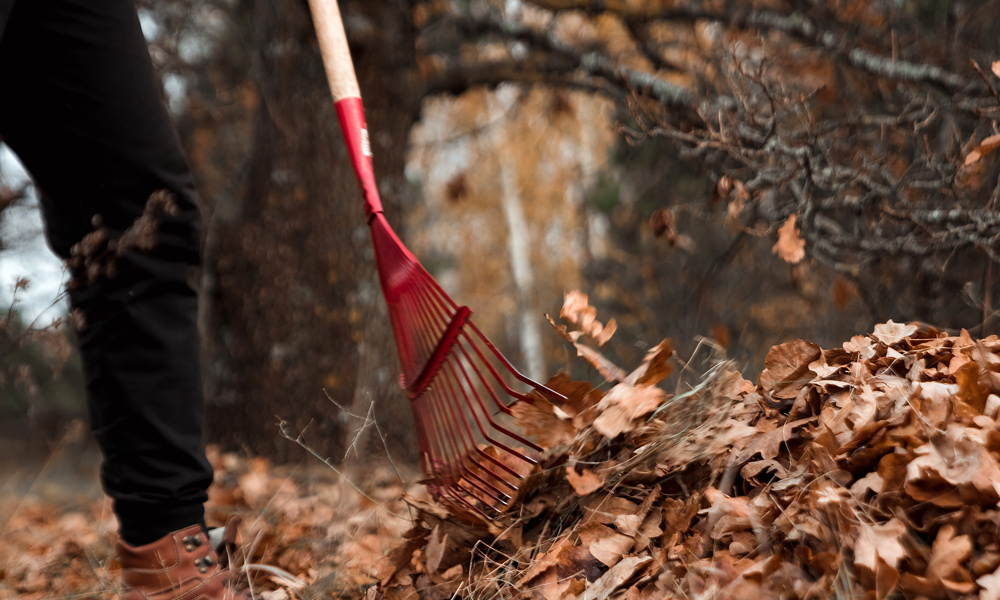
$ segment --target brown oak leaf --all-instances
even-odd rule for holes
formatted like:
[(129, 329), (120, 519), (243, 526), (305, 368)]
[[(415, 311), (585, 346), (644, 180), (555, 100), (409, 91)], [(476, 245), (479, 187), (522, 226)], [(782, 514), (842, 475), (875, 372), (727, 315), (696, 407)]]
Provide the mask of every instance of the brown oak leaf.
[(818, 345), (806, 342), (801, 339), (773, 346), (769, 351), (765, 359), (765, 368), (760, 377), (760, 384), (764, 389), (781, 398), (794, 398), (798, 392), (814, 376), (809, 369), (809, 364), (816, 360), (822, 355), (822, 351)]
[(987, 156), (1000, 147), (1000, 134), (995, 134), (986, 138), (967, 154), (963, 166), (967, 167)]
[(617, 327), (613, 318), (605, 325), (596, 319), (597, 309), (589, 305), (589, 300), (587, 295), (577, 290), (565, 294), (564, 304), (560, 311), (560, 317), (577, 326), (583, 333), (596, 341), (602, 347), (613, 335)]
[(667, 398), (662, 389), (651, 386), (632, 386), (621, 382), (613, 388), (602, 398), (597, 407), (599, 414), (593, 424), (595, 430), (609, 438), (613, 438), (624, 432), (629, 431), (638, 425), (637, 419), (647, 415), (657, 408)]
[(668, 362), (674, 353), (670, 340), (664, 340), (646, 354), (641, 365), (624, 379), (624, 383), (632, 385), (655, 385), (670, 375), (672, 368)]
[(778, 240), (772, 248), (772, 252), (778, 254), (780, 258), (789, 263), (795, 264), (801, 261), (805, 256), (804, 246), (805, 242), (799, 235), (799, 231), (796, 225), (796, 221), (797, 215), (793, 213), (778, 230)]
[(890, 567), (897, 568), (900, 560), (907, 555), (901, 539), (907, 530), (905, 523), (895, 517), (885, 523), (874, 525), (864, 522), (859, 523), (860, 532), (854, 548), (855, 560), (855, 566), (866, 568), (873, 573), (878, 569), (877, 561), (880, 560)]
[(620, 561), (623, 555), (630, 550), (634, 542), (632, 537), (621, 534), (606, 526), (598, 523), (589, 523), (579, 528), (577, 532), (582, 544), (588, 547), (592, 555), (607, 566), (612, 567)]
[(845, 351), (857, 354), (861, 361), (866, 361), (875, 356), (875, 349), (872, 344), (870, 339), (866, 336), (857, 335), (852, 337), (850, 341), (843, 344), (843, 348)]
[(515, 421), (529, 436), (534, 436), (539, 445), (545, 448), (550, 448), (571, 441), (576, 434), (576, 430), (571, 419), (563, 412), (539, 395), (532, 395), (533, 402), (520, 401), (513, 404), (511, 408)]
[(573, 467), (569, 466), (566, 469), (566, 477), (568, 481), (578, 495), (583, 496), (590, 494), (599, 489), (605, 484), (604, 479), (600, 477), (590, 470), (585, 468), (578, 474)]
[(897, 343), (903, 339), (914, 334), (918, 329), (917, 324), (909, 324), (895, 323), (890, 319), (884, 324), (875, 324), (873, 336), (887, 346), (891, 346)]
[(599, 579), (587, 590), (589, 598), (610, 598), (613, 593), (632, 578), (644, 567), (653, 561), (653, 557), (638, 557), (632, 556), (620, 561)]
[(975, 581), (983, 590), (980, 595), (980, 600), (1000, 600), (1000, 567), (992, 573), (979, 578)]

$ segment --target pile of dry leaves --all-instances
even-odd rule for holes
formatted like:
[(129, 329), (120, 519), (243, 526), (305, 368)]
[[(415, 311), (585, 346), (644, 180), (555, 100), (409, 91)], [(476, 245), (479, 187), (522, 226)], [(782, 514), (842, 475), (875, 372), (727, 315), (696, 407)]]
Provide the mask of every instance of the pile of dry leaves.
[(669, 375), (670, 344), (657, 345), (638, 369), (627, 374), (595, 350), (615, 329), (600, 323), (583, 295), (571, 294), (561, 315), (570, 325), (556, 328), (614, 386), (604, 391), (560, 375), (548, 384), (570, 399), (557, 407), (540, 398), (517, 409), (521, 425), (549, 450), (524, 499), (498, 521), (489, 523), (414, 500), (419, 516), (404, 541), (382, 562), (380, 584), (368, 590), (369, 599), (534, 598), (541, 600), (588, 598), (656, 599), (663, 598), (967, 598), (1000, 599), (1000, 428), (1000, 342), (996, 336), (981, 340), (890, 322), (829, 351), (800, 340), (772, 347), (757, 386), (720, 363), (693, 388), (671, 396), (655, 385)]

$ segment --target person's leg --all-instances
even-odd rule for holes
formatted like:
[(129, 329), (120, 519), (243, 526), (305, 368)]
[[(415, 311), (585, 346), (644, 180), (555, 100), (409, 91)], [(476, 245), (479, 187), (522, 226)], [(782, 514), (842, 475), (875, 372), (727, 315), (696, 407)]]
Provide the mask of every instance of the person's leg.
[(131, 0), (17, 0), (11, 13), (0, 46), (0, 134), (26, 165), (40, 189), (49, 243), (63, 258), (99, 222), (111, 240), (119, 236), (140, 216), (151, 193), (165, 188), (176, 198), (176, 212), (161, 220), (154, 247), (145, 251), (130, 250), (118, 259), (114, 270), (71, 292), (71, 304), (82, 313), (85, 324), (80, 334), (92, 428), (104, 455), (102, 485), (113, 501), (123, 539), (132, 545), (142, 545), (190, 525), (203, 524), (205, 494), (213, 473), (202, 448), (203, 402), (199, 368), (199, 340), (196, 326), (197, 298), (193, 275), (199, 260), (199, 212), (191, 174), (165, 106)]

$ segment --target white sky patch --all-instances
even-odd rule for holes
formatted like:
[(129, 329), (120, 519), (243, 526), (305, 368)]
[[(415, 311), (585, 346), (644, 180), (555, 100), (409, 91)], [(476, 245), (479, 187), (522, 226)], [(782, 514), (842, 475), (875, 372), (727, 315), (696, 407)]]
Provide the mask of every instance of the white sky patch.
[[(37, 319), (37, 324), (45, 326), (52, 319), (64, 316), (68, 310), (68, 304), (65, 298), (60, 299), (66, 274), (62, 261), (50, 250), (44, 238), (42, 221), (38, 201), (31, 188), (30, 197), (5, 210), (0, 217), (0, 238), (3, 242), (3, 247), (0, 251), (0, 309), (5, 311), (9, 305), (15, 282), (23, 277), (31, 282), (28, 289), (18, 291), (16, 308), (27, 322)], [(29, 182), (28, 176), (14, 154), (4, 145), (0, 144), (0, 185), (15, 188)]]
[(181, 76), (176, 74), (168, 74), (163, 77), (163, 88), (167, 101), (168, 106), (172, 113), (176, 115), (181, 114), (187, 109), (188, 103), (187, 93), (188, 85), (187, 81)]
[(160, 32), (160, 25), (150, 10), (138, 9), (138, 15), (141, 29), (147, 41), (151, 41), (157, 38)]

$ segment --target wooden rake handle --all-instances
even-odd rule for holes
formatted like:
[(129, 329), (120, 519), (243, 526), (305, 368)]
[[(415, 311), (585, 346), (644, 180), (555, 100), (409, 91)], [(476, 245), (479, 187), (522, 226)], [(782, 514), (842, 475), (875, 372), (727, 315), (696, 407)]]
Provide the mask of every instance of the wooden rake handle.
[(315, 27), (327, 78), (349, 155), (364, 197), (366, 218), (370, 224), (375, 215), (382, 212), (382, 206), (375, 182), (369, 138), (365, 122), (360, 92), (337, 0), (308, 0)]

